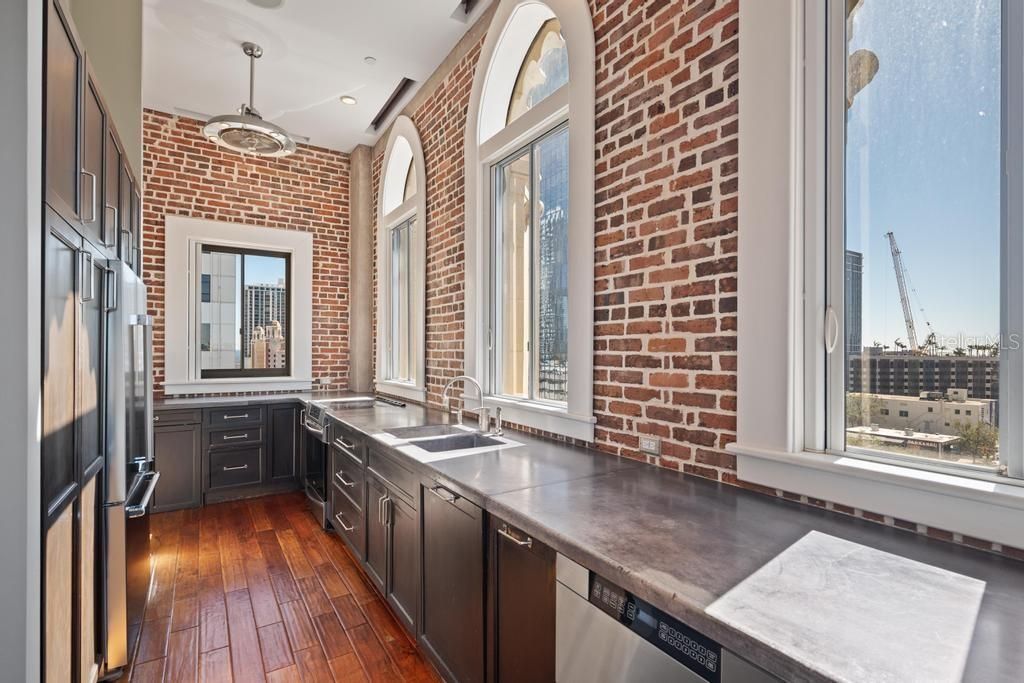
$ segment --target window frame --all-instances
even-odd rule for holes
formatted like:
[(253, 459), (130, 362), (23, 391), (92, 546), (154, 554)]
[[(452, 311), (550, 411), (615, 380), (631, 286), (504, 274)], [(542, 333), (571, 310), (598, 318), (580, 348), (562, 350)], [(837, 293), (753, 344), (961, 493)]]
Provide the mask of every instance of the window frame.
[[(426, 402), (426, 353), (425, 336), (426, 284), (425, 280), (427, 216), (426, 209), (427, 181), (422, 143), (414, 122), (407, 115), (400, 115), (392, 125), (387, 140), (378, 183), (375, 248), (377, 281), (376, 310), (375, 388), (377, 392), (420, 403)], [(397, 379), (392, 372), (390, 351), (393, 347), (391, 313), (391, 241), (393, 229), (413, 220), (409, 237), (409, 286), (410, 370), (411, 380)], [(408, 185), (410, 166), (415, 179), (415, 193), (409, 197), (404, 194)], [(412, 159), (403, 160), (408, 151)]]
[[(781, 3), (740, 3), (740, 69), (747, 84), (740, 92), (740, 222), (738, 315), (740, 319), (738, 353), (737, 440), (726, 448), (737, 456), (737, 477), (743, 481), (1009, 545), (1024, 547), (1024, 481), (944, 466), (834, 450), (837, 411), (845, 410), (833, 378), (843, 378), (845, 353), (826, 354), (826, 340), (846, 336), (826, 295), (842, 291), (844, 249), (831, 251), (841, 262), (829, 268), (824, 242), (843, 209), (830, 199), (843, 188), (832, 168), (838, 159), (829, 150), (842, 143), (839, 127), (829, 127), (827, 105), (837, 106), (838, 97), (828, 98), (828, 73), (845, 73), (845, 52), (827, 47), (845, 39), (843, 4), (804, 0)], [(1024, 116), (1024, 4), (1003, 2), (1002, 111), (1004, 126), (1003, 225), (1020, 226), (1024, 220), (1024, 128), (1006, 125)], [(1020, 444), (1001, 453), (1024, 465), (1024, 353), (1020, 348), (1000, 355), (1000, 430), (1003, 443)], [(1021, 329), (1024, 324), (1024, 277), (1007, 282), (1004, 275), (1024, 261), (1024, 230), (1003, 231), (1001, 316), (1004, 329)], [(829, 22), (829, 8), (843, 19)]]
[[(511, 422), (569, 438), (593, 442), (596, 421), (593, 408), (593, 353), (574, 354), (567, 380), (567, 400), (565, 404), (496, 395), (491, 369), (494, 332), (491, 322), (492, 261), (491, 248), (493, 225), (492, 167), (539, 136), (569, 122), (569, 223), (568, 232), (569, 348), (593, 349), (594, 231), (595, 58), (593, 24), (588, 4), (580, 0), (524, 0), (498, 4), (485, 39), (474, 77), (465, 132), (466, 272), (464, 373), (479, 379), (484, 391), (484, 404), (503, 408), (503, 417)], [(516, 77), (540, 26), (551, 17), (558, 18), (568, 49), (569, 81), (506, 126), (506, 116)], [(466, 404), (472, 408), (479, 404), (475, 397), (466, 396)]]
[[(196, 336), (193, 342), (197, 357), (196, 363), (200, 379), (237, 379), (283, 377), (291, 376), (293, 351), (291, 342), (292, 326), (292, 273), (291, 266), (292, 256), (290, 252), (213, 243), (196, 242), (200, 258), (203, 254), (213, 252), (227, 254), (235, 254), (241, 256), (240, 280), (242, 284), (239, 291), (243, 297), (240, 307), (239, 329), (244, 331), (246, 323), (246, 307), (244, 303), (245, 269), (245, 256), (280, 258), (285, 260), (285, 287), (287, 303), (287, 318), (284, 322), (286, 355), (284, 368), (271, 368), (261, 369), (244, 367), (245, 349), (241, 348), (243, 368), (235, 369), (203, 369), (201, 359), (202, 349), (201, 330), (203, 323), (199, 318), (202, 300), (202, 283), (200, 287), (199, 298), (194, 309), (196, 318), (190, 327)], [(199, 276), (201, 284), (203, 274), (200, 267)]]

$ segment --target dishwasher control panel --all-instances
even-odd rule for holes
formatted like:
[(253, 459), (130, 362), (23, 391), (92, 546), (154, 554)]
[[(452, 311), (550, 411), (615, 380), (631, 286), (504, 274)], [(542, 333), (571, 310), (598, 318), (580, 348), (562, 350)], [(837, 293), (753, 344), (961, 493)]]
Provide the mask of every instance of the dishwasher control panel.
[(589, 602), (620, 622), (625, 627), (652, 644), (710, 683), (721, 683), (722, 648), (719, 644), (659, 609), (640, 599), (608, 580), (591, 571), (589, 575), (589, 585), (588, 598)]

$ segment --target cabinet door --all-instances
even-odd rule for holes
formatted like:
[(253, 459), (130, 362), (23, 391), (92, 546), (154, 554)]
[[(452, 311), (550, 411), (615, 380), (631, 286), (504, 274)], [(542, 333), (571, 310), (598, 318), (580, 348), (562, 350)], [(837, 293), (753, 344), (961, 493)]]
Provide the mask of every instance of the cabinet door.
[(415, 634), (417, 607), (420, 597), (419, 522), (417, 511), (397, 496), (389, 494), (388, 499), (385, 503), (389, 530), (388, 589), (386, 593), (389, 604), (394, 608), (396, 614), (410, 632)]
[(134, 255), (135, 251), (131, 225), (132, 199), (134, 192), (134, 182), (126, 162), (122, 161), (120, 169), (119, 198), (119, 252), (120, 259), (134, 269)]
[(79, 333), (80, 305), (78, 291), (81, 239), (54, 210), (46, 209), (47, 228), (44, 258), (43, 344), (42, 411), (42, 441), (41, 445), (43, 510), (48, 520), (53, 518), (75, 491), (77, 479), (76, 462), (76, 410), (75, 391), (77, 343)]
[(87, 75), (83, 95), (83, 124), (81, 142), (81, 151), (82, 159), (80, 197), (80, 215), (85, 237), (96, 245), (104, 244), (102, 202), (104, 194), (103, 183), (104, 179), (103, 164), (105, 149), (106, 125), (106, 117), (99, 94), (93, 79)]
[(386, 519), (385, 503), (388, 497), (388, 492), (385, 486), (373, 476), (367, 479), (366, 511), (365, 516), (367, 528), (366, 553), (366, 569), (369, 576), (376, 586), (384, 593), (388, 562), (388, 545), (389, 537)]
[(492, 632), (493, 636), (490, 680), (501, 682), (534, 681), (555, 681), (555, 552), (522, 532), (492, 517), (491, 522), (491, 568)]
[(159, 512), (196, 507), (201, 504), (201, 427), (197, 424), (190, 425), (162, 426), (154, 429), (154, 446), (155, 470), (161, 474), (153, 495), (153, 512)]
[(293, 481), (297, 479), (299, 440), (300, 431), (299, 418), (300, 409), (294, 405), (270, 407), (269, 415), (270, 456), (268, 460), (268, 471), (264, 480), (269, 483)]
[(142, 222), (142, 203), (139, 184), (135, 183), (133, 186), (131, 198), (131, 229), (134, 248), (132, 259), (133, 270), (141, 277), (143, 276), (143, 269)]
[(101, 254), (88, 243), (84, 243), (80, 258), (82, 273), (81, 291), (79, 298), (81, 302), (81, 323), (79, 328), (77, 381), (80, 465), (82, 478), (90, 476), (102, 463), (105, 451), (104, 433), (103, 429), (105, 404), (104, 385), (106, 366), (106, 338), (107, 323), (106, 294), (107, 270)]
[(120, 189), (122, 158), (121, 150), (112, 127), (108, 125), (105, 140), (104, 173), (102, 211), (103, 228), (102, 233), (102, 243), (111, 249), (117, 246), (120, 227)]
[(46, 86), (45, 151), (46, 201), (68, 221), (75, 222), (79, 219), (81, 166), (79, 162), (80, 116), (80, 96), (83, 67), (83, 55), (65, 18), (57, 0), (49, 0), (46, 36)]
[(422, 511), (423, 517), (423, 609), (421, 624), (422, 640), (452, 679), (467, 682), (484, 680), (485, 656), (485, 623), (484, 619), (485, 587), (484, 553), (485, 537), (484, 517), (481, 509), (444, 488), (424, 486)]

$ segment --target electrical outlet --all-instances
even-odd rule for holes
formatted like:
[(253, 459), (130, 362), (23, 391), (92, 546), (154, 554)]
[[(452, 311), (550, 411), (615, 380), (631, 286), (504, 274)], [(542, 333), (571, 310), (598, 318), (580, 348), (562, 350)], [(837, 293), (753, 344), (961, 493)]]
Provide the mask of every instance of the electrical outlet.
[(661, 438), (657, 437), (653, 437), (641, 436), (639, 440), (639, 447), (641, 452), (653, 455), (660, 455)]

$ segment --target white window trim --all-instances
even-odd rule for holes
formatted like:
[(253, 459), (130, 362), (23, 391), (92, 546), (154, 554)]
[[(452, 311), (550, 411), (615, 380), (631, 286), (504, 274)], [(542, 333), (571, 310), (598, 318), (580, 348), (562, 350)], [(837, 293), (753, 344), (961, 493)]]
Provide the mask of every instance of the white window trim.
[[(829, 192), (826, 187), (825, 4), (809, 0), (788, 0), (776, 3), (740, 3), (740, 68), (746, 84), (740, 94), (739, 172), (740, 176), (739, 314), (737, 441), (728, 448), (736, 454), (739, 479), (1016, 547), (1024, 547), (1024, 487), (997, 477), (966, 477), (947, 467), (913, 467), (825, 451), (826, 400), (825, 291), (824, 235)], [(1006, 3), (1015, 50), (1003, 65), (1006, 82), (1019, 84), (1024, 67), (1023, 8), (1017, 3)], [(1021, 397), (1009, 397), (1001, 403), (1000, 425), (1015, 443), (1021, 443)], [(1021, 386), (1023, 359), (1020, 352), (1003, 354), (1001, 387)], [(1020, 121), (1024, 108), (1024, 89), (1017, 87), (1004, 94), (1004, 121)], [(1024, 299), (1004, 282), (1003, 315), (1019, 330), (1024, 312), (1007, 305), (1007, 298)], [(1010, 192), (1004, 220), (1022, 220), (1024, 192)], [(1024, 245), (1018, 236), (1003, 246), (1004, 256), (1017, 266), (1024, 258)], [(1020, 167), (1009, 166), (1003, 176), (1008, 188), (1021, 188), (1024, 182)], [(1008, 157), (1019, 158), (1024, 143), (1020, 131), (1012, 131)], [(829, 363), (842, 363), (842, 354), (834, 354)]]
[[(165, 375), (164, 390), (166, 394), (209, 394), (260, 391), (306, 391), (312, 387), (312, 301), (313, 239), (310, 233), (170, 215), (165, 218), (165, 348)], [(197, 335), (195, 313), (200, 272), (197, 261), (197, 247), (200, 243), (289, 253), (291, 260), (291, 278), (289, 296), (292, 322), (289, 334), (292, 373), (287, 377), (248, 378), (201, 378), (194, 346)]]
[[(517, 424), (586, 441), (594, 440), (593, 387), (594, 207), (595, 92), (594, 33), (587, 0), (528, 0), (498, 4), (481, 51), (470, 100), (465, 137), (465, 252), (465, 373), (478, 379), (484, 389), (485, 403), (503, 407), (503, 417)], [(506, 155), (568, 119), (569, 131), (570, 186), (569, 191), (569, 300), (569, 348), (588, 350), (572, 356), (568, 381), (568, 402), (564, 408), (540, 401), (530, 401), (495, 395), (490, 383), (488, 340), (490, 301), (491, 166)], [(537, 7), (542, 6), (558, 19), (568, 47), (570, 82), (507, 126), (493, 126), (482, 119), (489, 114), (482, 109), (484, 92), (494, 86), (511, 94), (517, 70), (503, 68), (504, 61), (495, 61), (495, 52), (506, 36), (513, 16), (519, 9), (530, 13), (534, 21), (546, 14)], [(519, 38), (515, 44), (524, 43), (521, 58), (531, 42)], [(482, 131), (500, 130), (481, 141)]]
[[(426, 400), (425, 370), (425, 311), (426, 207), (427, 183), (422, 142), (414, 123), (408, 116), (402, 115), (397, 118), (391, 128), (382, 166), (378, 203), (376, 255), (378, 278), (376, 306), (377, 349), (376, 356), (375, 385), (378, 392), (421, 403)], [(403, 382), (387, 378), (386, 371), (388, 361), (386, 340), (390, 338), (390, 319), (388, 315), (390, 296), (390, 229), (415, 217), (410, 244), (410, 282), (412, 294), (410, 301), (410, 322), (412, 333), (411, 357), (414, 382)], [(389, 179), (392, 163), (396, 145), (406, 143), (412, 153), (413, 170), (416, 175), (416, 193), (385, 214), (385, 197)], [(408, 161), (396, 158), (399, 164), (393, 170), (401, 175), (403, 181), (400, 185), (403, 190)]]

